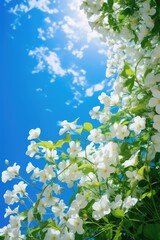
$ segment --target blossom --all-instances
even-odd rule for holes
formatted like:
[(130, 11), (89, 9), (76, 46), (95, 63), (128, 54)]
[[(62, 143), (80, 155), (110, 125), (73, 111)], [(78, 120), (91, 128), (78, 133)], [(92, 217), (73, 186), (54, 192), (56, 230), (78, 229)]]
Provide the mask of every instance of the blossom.
[(126, 175), (128, 179), (129, 183), (130, 181), (132, 185), (136, 180), (141, 180), (142, 179), (142, 175), (141, 177), (136, 170), (132, 171), (126, 171)]
[(76, 215), (74, 215), (70, 218), (68, 219), (67, 224), (68, 228), (74, 233), (83, 234), (84, 232), (83, 225), (83, 221), (79, 216), (77, 213)]
[(58, 203), (52, 206), (52, 211), (57, 218), (58, 216), (61, 217), (64, 215), (64, 212), (67, 207), (64, 202), (63, 200), (60, 200)]
[(67, 149), (67, 151), (70, 155), (71, 158), (77, 157), (76, 156), (82, 149), (80, 145), (80, 142), (76, 142), (72, 141), (69, 143), (70, 148)]
[(55, 162), (53, 161), (58, 160), (58, 158), (59, 158), (57, 154), (57, 150), (54, 150), (46, 149), (46, 152), (44, 156), (45, 157), (47, 161), (51, 162)]
[(62, 127), (59, 132), (59, 135), (61, 135), (65, 133), (66, 131), (71, 130), (75, 130), (76, 129), (76, 125), (75, 122), (69, 122), (66, 120), (62, 121), (60, 124)]
[(63, 182), (66, 182), (68, 186), (68, 187), (72, 187), (73, 185), (73, 181), (75, 181), (79, 179), (79, 177), (80, 179), (82, 174), (79, 170), (78, 172), (78, 165), (76, 163), (72, 163), (68, 160), (65, 162), (60, 162), (58, 166), (59, 166), (60, 170), (58, 172), (57, 170), (58, 179)]
[(122, 197), (120, 194), (116, 196), (114, 201), (111, 202), (111, 208), (114, 210), (121, 207), (122, 203)]
[(100, 113), (99, 110), (100, 110), (100, 106), (96, 106), (92, 108), (93, 109), (89, 111), (89, 113), (92, 119), (97, 119), (98, 121)]
[(151, 137), (151, 140), (154, 146), (156, 152), (160, 152), (160, 133), (157, 133)]
[(20, 167), (18, 164), (17, 166), (15, 162), (14, 165), (10, 167), (6, 168), (8, 169), (2, 172), (2, 182), (4, 182), (4, 183), (8, 181), (9, 179), (9, 181), (13, 179), (14, 177), (19, 175), (19, 171)]
[(138, 151), (127, 160), (121, 165), (125, 167), (125, 168), (129, 166), (136, 166), (138, 162), (138, 155), (139, 151)]
[(61, 240), (65, 239), (66, 240), (74, 240), (75, 238), (75, 237), (74, 233), (68, 231), (67, 227), (65, 227), (61, 236)]
[(19, 229), (21, 225), (20, 218), (19, 216), (12, 216), (11, 214), (10, 219), (11, 220), (9, 220), (11, 228), (14, 228)]
[(110, 175), (112, 173), (115, 171), (115, 168), (109, 165), (111, 164), (102, 162), (98, 164), (97, 167), (98, 171), (98, 175), (99, 179), (103, 179), (101, 178), (107, 179)]
[(26, 172), (29, 173), (35, 169), (35, 168), (31, 162), (29, 162), (26, 168)]
[(104, 216), (109, 214), (111, 211), (111, 206), (107, 195), (103, 195), (100, 200), (95, 202), (92, 206), (93, 210), (94, 210), (92, 214), (92, 216), (95, 220), (99, 220), (100, 219)]
[(12, 210), (8, 205), (8, 208), (6, 208), (6, 212), (4, 216), (5, 218), (10, 215), (13, 214), (18, 214), (19, 206)]
[(13, 204), (14, 204), (14, 203), (19, 201), (19, 197), (17, 195), (14, 191), (7, 190), (4, 195), (5, 204), (6, 202), (8, 205)]
[(155, 115), (153, 118), (153, 127), (160, 132), (160, 115)]
[(102, 92), (100, 96), (98, 98), (101, 104), (103, 104), (107, 107), (110, 107), (111, 100), (110, 97), (107, 96), (106, 93)]
[(47, 232), (45, 236), (44, 240), (50, 240), (48, 239), (52, 240), (50, 239), (56, 239), (57, 240), (61, 238), (59, 238), (60, 236), (60, 231), (53, 228), (48, 228)]
[(48, 179), (48, 182), (50, 180), (56, 176), (54, 171), (53, 170), (53, 166), (51, 165), (46, 164), (44, 168), (44, 169), (39, 172), (40, 181), (45, 183)]
[(133, 120), (134, 122), (129, 126), (130, 130), (133, 130), (137, 136), (144, 128), (145, 130), (145, 127), (146, 121), (144, 117), (136, 116)]
[(127, 126), (125, 125), (120, 124), (116, 123), (114, 123), (114, 124), (110, 126), (110, 129), (112, 137), (116, 137), (122, 140), (126, 137), (129, 136), (130, 132), (128, 130)]
[(125, 209), (125, 213), (126, 212), (138, 202), (138, 199), (137, 198), (133, 198), (130, 196), (129, 196), (125, 198), (123, 202), (123, 206), (121, 206)]
[(83, 195), (79, 193), (77, 194), (76, 195), (76, 199), (72, 201), (70, 208), (67, 214), (70, 215), (72, 215), (79, 212), (79, 210), (85, 208), (87, 204), (86, 197)]
[(22, 195), (27, 195), (26, 190), (27, 184), (26, 184), (22, 181), (21, 180), (18, 184), (14, 185), (14, 187), (13, 188), (15, 193), (18, 194), (16, 193), (20, 194), (20, 197), (24, 196)]
[(33, 157), (38, 151), (38, 147), (37, 149), (36, 142), (35, 141), (31, 141), (30, 146), (29, 144), (28, 148), (26, 152), (26, 155), (30, 155), (28, 156)]
[(98, 143), (103, 140), (104, 137), (102, 133), (101, 129), (93, 129), (90, 131), (90, 135), (88, 136), (88, 140), (95, 142), (93, 143)]
[(156, 112), (159, 114), (160, 114), (160, 91), (156, 89), (152, 89), (152, 93), (153, 97), (149, 100), (148, 106), (151, 107), (155, 107)]
[(37, 129), (31, 129), (29, 132), (28, 140), (33, 140), (31, 139), (39, 138), (39, 136), (41, 132), (40, 128), (35, 128)]

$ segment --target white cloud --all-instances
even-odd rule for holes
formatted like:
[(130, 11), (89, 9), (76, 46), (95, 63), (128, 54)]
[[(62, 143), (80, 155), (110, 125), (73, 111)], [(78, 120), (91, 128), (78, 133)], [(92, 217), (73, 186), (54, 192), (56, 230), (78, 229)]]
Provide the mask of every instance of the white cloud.
[(90, 87), (86, 89), (85, 94), (88, 98), (89, 97), (93, 96), (94, 92), (102, 91), (104, 89), (106, 82), (104, 79), (103, 81), (97, 84), (93, 85)]
[(66, 70), (61, 67), (61, 62), (57, 54), (53, 51), (49, 51), (49, 49), (44, 47), (39, 47), (34, 50), (30, 50), (29, 52), (29, 56), (36, 57), (38, 61), (38, 63), (37, 65), (32, 72), (33, 73), (37, 73), (46, 69), (47, 67), (47, 69), (50, 74), (57, 75), (61, 77), (62, 77), (66, 74)]
[(42, 92), (44, 90), (41, 88), (37, 88), (36, 91), (38, 92)]
[(86, 45), (82, 46), (78, 51), (78, 49), (72, 50), (72, 54), (77, 57), (77, 58), (82, 59), (84, 55), (84, 50), (88, 48), (88, 45)]
[(41, 10), (39, 11), (45, 12), (49, 14), (54, 14), (59, 12), (57, 8), (51, 8), (51, 1), (49, 0), (31, 0), (27, 1), (22, 1), (24, 2), (20, 4), (16, 4), (12, 9), (11, 7), (10, 12), (16, 15), (19, 13), (24, 13), (22, 12), (26, 13), (30, 11), (35, 8), (36, 9)]
[[(43, 12), (44, 20), (44, 25), (37, 27), (37, 37), (43, 41), (42, 46), (41, 46), (29, 51), (29, 56), (35, 57), (37, 61), (37, 65), (33, 69), (32, 73), (37, 73), (47, 71), (51, 76), (50, 82), (52, 83), (56, 81), (58, 77), (66, 77), (68, 84), (73, 94), (73, 98), (65, 103), (68, 104), (75, 104), (81, 104), (85, 96), (93, 96), (94, 92), (103, 90), (105, 85), (103, 81), (98, 84), (93, 84), (93, 87), (87, 80), (86, 71), (82, 62), (81, 67), (77, 66), (85, 56), (87, 47), (90, 51), (93, 45), (100, 54), (105, 54), (105, 46), (100, 43), (97, 33), (91, 30), (85, 15), (79, 6), (82, 0), (51, 0), (21, 0), (22, 4), (17, 4), (9, 10), (18, 17), (16, 18), (17, 23), (13, 24), (14, 28), (19, 22), (17, 20), (23, 14), (28, 13), (32, 16), (32, 9), (36, 9)], [(50, 39), (53, 39), (53, 44), (54, 44), (51, 50), (51, 43)]]
[(57, 54), (54, 52), (52, 52), (50, 51), (48, 56), (45, 56), (46, 63), (48, 64), (48, 68), (49, 72), (50, 74), (50, 72), (56, 74), (54, 75), (58, 75), (62, 77), (66, 74), (66, 70), (61, 67), (61, 63), (59, 58)]

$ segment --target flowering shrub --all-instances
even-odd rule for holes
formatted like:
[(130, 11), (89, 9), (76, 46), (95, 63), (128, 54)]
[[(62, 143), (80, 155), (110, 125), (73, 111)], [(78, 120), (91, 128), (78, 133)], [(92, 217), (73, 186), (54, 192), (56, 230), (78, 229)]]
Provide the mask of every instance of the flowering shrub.
[[(2, 173), (2, 181), (6, 182), (16, 178), (20, 180), (18, 184), (14, 185), (12, 190), (7, 190), (3, 197), (8, 205), (18, 205), (13, 209), (7, 207), (5, 217), (10, 216), (8, 225), (0, 229), (1, 239), (55, 239), (59, 240), (84, 239), (105, 239), (109, 240), (132, 239), (160, 240), (160, 186), (159, 182), (160, 170), (160, 49), (159, 41), (160, 37), (160, 4), (158, 0), (135, 1), (127, 0), (84, 0), (81, 7), (85, 12), (92, 28), (99, 32), (101, 39), (107, 44), (107, 60), (106, 77), (113, 77), (113, 92), (108, 96), (104, 92), (99, 96), (100, 106), (95, 106), (89, 113), (92, 119), (99, 120), (99, 125), (96, 129), (88, 121), (80, 127), (77, 123), (78, 119), (70, 123), (66, 120), (62, 122), (59, 134), (62, 138), (55, 142), (40, 140), (40, 128), (30, 130), (28, 139), (31, 141), (26, 154), (37, 159), (44, 159), (45, 164), (42, 170), (30, 162), (26, 168), (26, 172), (31, 175), (31, 183), (26, 182), (20, 175), (20, 166), (15, 163)], [(61, 197), (64, 184), (71, 188), (75, 186), (75, 192), (67, 205)], [(27, 188), (34, 183), (41, 182), (41, 188), (34, 202), (30, 199)], [(18, 210), (20, 202), (28, 206), (27, 200), (30, 202), (30, 207), (23, 211)]]

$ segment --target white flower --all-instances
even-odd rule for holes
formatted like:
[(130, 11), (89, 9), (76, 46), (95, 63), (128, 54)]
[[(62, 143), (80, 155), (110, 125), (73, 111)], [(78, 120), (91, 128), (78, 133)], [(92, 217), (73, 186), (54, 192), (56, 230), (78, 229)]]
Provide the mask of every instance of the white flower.
[(138, 155), (139, 151), (136, 152), (136, 153), (129, 158), (129, 160), (127, 160), (121, 165), (125, 167), (124, 168), (128, 167), (129, 166), (136, 166), (138, 162)]
[(141, 177), (136, 170), (132, 171), (126, 171), (126, 175), (129, 180), (127, 181), (131, 182), (132, 185), (136, 180), (141, 180), (142, 179), (142, 175)]
[(89, 113), (92, 119), (97, 119), (98, 121), (100, 113), (99, 110), (100, 110), (100, 106), (95, 106), (97, 107), (93, 107), (92, 110), (89, 111)]
[(160, 152), (160, 133), (157, 133), (151, 137), (151, 140), (154, 146), (156, 152)]
[(20, 218), (19, 216), (12, 216), (11, 214), (10, 219), (11, 220), (9, 220), (11, 228), (14, 228), (19, 229), (21, 225)]
[(111, 95), (111, 106), (117, 106), (119, 103), (120, 99), (119, 95), (115, 92), (114, 91)]
[(19, 206), (12, 210), (8, 205), (8, 208), (6, 208), (6, 212), (4, 216), (4, 218), (5, 218), (10, 215), (13, 214), (18, 214)]
[(38, 147), (37, 149), (36, 142), (35, 141), (31, 141), (30, 146), (29, 144), (28, 148), (26, 152), (26, 155), (30, 155), (28, 156), (33, 157), (38, 151)]
[(71, 163), (68, 159), (67, 161), (63, 161), (59, 163), (59, 167), (60, 169), (61, 170), (57, 171), (58, 177), (59, 180), (63, 182), (66, 182), (68, 186), (68, 187), (72, 187), (73, 185), (73, 181), (75, 181), (81, 178), (82, 174), (82, 172), (80, 171), (78, 171), (78, 165), (75, 163)]
[(115, 172), (115, 168), (109, 165), (111, 164), (102, 162), (98, 164), (97, 167), (98, 171), (98, 175), (99, 179), (103, 179), (101, 178), (107, 179), (110, 175), (111, 173)]
[(55, 150), (46, 149), (46, 152), (44, 156), (45, 157), (47, 161), (51, 162), (55, 162), (53, 161), (58, 160), (59, 156), (58, 158), (57, 151)]
[(53, 228), (49, 228), (45, 236), (44, 240), (56, 240), (60, 239), (60, 231)]
[(155, 115), (153, 118), (153, 127), (160, 132), (160, 115)]
[(44, 169), (39, 172), (40, 180), (40, 181), (44, 183), (48, 180), (48, 181), (55, 177), (56, 176), (54, 171), (53, 170), (53, 166), (51, 165), (46, 164), (44, 168)]
[(88, 139), (89, 141), (93, 141), (95, 143), (100, 143), (100, 140), (101, 142), (104, 138), (103, 134), (102, 133), (101, 129), (92, 129), (90, 132), (90, 136), (89, 134)]
[(14, 185), (14, 187), (13, 188), (15, 193), (18, 194), (16, 193), (20, 194), (21, 198), (22, 196), (27, 194), (26, 191), (27, 184), (26, 184), (22, 181), (21, 180), (18, 184)]
[(148, 87), (148, 88), (152, 87), (157, 83), (155, 82), (159, 82), (160, 80), (160, 74), (155, 75), (153, 72), (151, 72), (148, 74), (147, 75), (145, 79), (144, 86)]
[(76, 125), (75, 122), (69, 122), (65, 120), (61, 122), (60, 125), (64, 128), (60, 129), (59, 134), (60, 135), (64, 134), (66, 131), (71, 130), (75, 130), (76, 129)]
[(31, 139), (39, 138), (39, 136), (41, 132), (40, 128), (35, 128), (37, 129), (31, 129), (29, 132), (28, 140), (33, 140)]
[[(8, 226), (9, 225), (5, 226), (2, 228), (0, 228), (0, 236), (8, 236), (8, 229), (9, 231)], [(7, 238), (6, 237), (6, 239), (7, 239)]]
[(4, 183), (8, 181), (9, 179), (9, 181), (13, 179), (14, 177), (19, 175), (19, 171), (20, 167), (18, 164), (17, 166), (15, 162), (14, 165), (10, 167), (6, 168), (8, 169), (2, 172), (2, 182), (4, 182)]
[(67, 227), (65, 227), (62, 234), (60, 239), (63, 240), (75, 240), (75, 237), (74, 233), (68, 231)]
[(29, 173), (35, 169), (35, 167), (31, 164), (33, 163), (29, 162), (26, 168), (26, 172)]
[(113, 210), (118, 208), (121, 207), (122, 203), (122, 196), (121, 195), (117, 195), (115, 198), (115, 201), (111, 202), (111, 207)]
[(107, 107), (110, 107), (110, 103), (111, 101), (110, 97), (107, 96), (106, 93), (102, 92), (100, 96), (98, 98), (101, 104), (103, 104)]
[(79, 212), (79, 210), (85, 208), (87, 204), (86, 197), (83, 195), (78, 193), (76, 196), (76, 199), (73, 201), (72, 202), (69, 210), (67, 214), (70, 215), (72, 215)]
[(149, 107), (155, 107), (156, 112), (159, 114), (160, 114), (160, 91), (156, 89), (152, 89), (152, 93), (153, 97), (149, 100), (149, 104), (148, 102)]
[(130, 125), (130, 130), (133, 130), (137, 136), (144, 128), (145, 130), (145, 127), (146, 121), (144, 117), (136, 116), (133, 120), (135, 121), (131, 124)]
[(69, 143), (70, 148), (67, 149), (67, 151), (70, 155), (71, 158), (77, 157), (76, 156), (82, 149), (80, 145), (80, 142), (76, 142), (72, 141)]
[(27, 215), (28, 225), (29, 226), (31, 222), (34, 218), (34, 213), (33, 208), (30, 208)]
[(99, 220), (100, 219), (104, 216), (109, 214), (111, 212), (111, 208), (110, 203), (108, 199), (108, 196), (107, 195), (103, 195), (100, 200), (94, 203), (92, 207), (94, 211), (93, 210), (92, 216), (95, 220)]
[(64, 202), (63, 200), (60, 200), (58, 203), (52, 206), (52, 212), (54, 213), (55, 217), (62, 217), (64, 214), (64, 212), (67, 207)]
[(128, 131), (127, 126), (121, 124), (115, 123), (114, 124), (110, 126), (110, 128), (111, 134), (113, 138), (116, 137), (119, 139), (123, 140), (125, 137), (129, 136), (130, 132)]
[(81, 218), (77, 215), (73, 215), (72, 217), (68, 219), (67, 224), (68, 228), (70, 228), (70, 230), (74, 233), (83, 234), (84, 232), (83, 226), (83, 222)]
[(137, 198), (133, 198), (130, 196), (129, 196), (125, 198), (123, 202), (123, 207), (125, 210), (126, 213), (128, 210), (129, 209), (133, 206), (138, 202), (138, 199)]
[(4, 195), (5, 204), (6, 202), (8, 205), (13, 204), (14, 204), (14, 203), (19, 201), (19, 198), (15, 192), (8, 190), (7, 190)]

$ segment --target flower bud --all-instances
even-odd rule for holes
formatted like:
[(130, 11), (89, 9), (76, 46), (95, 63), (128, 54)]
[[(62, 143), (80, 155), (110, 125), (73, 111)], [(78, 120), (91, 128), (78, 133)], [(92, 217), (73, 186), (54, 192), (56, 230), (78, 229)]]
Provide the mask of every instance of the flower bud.
[(6, 159), (5, 162), (6, 165), (9, 165), (9, 160)]

